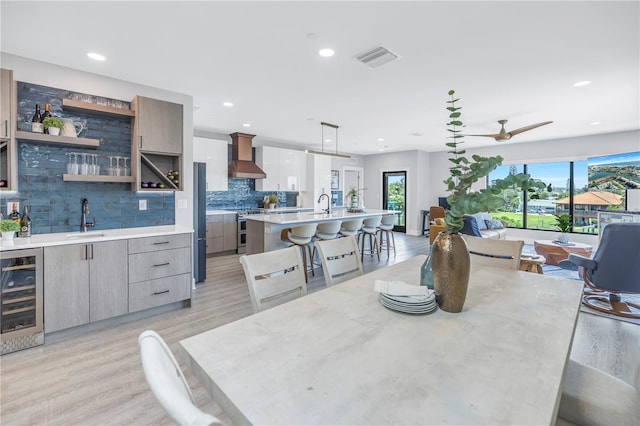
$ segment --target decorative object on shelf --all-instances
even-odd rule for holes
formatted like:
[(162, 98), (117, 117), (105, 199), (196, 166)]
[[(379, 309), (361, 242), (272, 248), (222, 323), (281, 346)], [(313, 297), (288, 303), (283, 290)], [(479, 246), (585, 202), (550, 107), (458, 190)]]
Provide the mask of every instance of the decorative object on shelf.
[(349, 204), (349, 210), (355, 210), (359, 209), (359, 195), (362, 191), (366, 190), (366, 188), (362, 188), (358, 189), (354, 187), (351, 187), (349, 191), (347, 192), (346, 197), (345, 197)]
[[(338, 154), (338, 130), (339, 126), (325, 122), (321, 122), (321, 151), (307, 149), (304, 153), (311, 154), (330, 156), (343, 158), (350, 159), (352, 156), (345, 154)], [(335, 152), (324, 151), (324, 142), (335, 142), (336, 147)], [(325, 139), (325, 128), (330, 128), (335, 130), (335, 136), (333, 140), (330, 138)]]
[(56, 136), (60, 134), (62, 128), (63, 128), (64, 124), (62, 120), (56, 117), (49, 116), (44, 119), (42, 123), (44, 127), (48, 134)]
[(72, 137), (78, 137), (84, 129), (83, 123), (79, 122), (75, 122), (70, 118), (62, 118), (63, 126), (60, 134), (63, 136)]
[(179, 173), (178, 171), (170, 170), (166, 175), (169, 180), (173, 182), (176, 186), (177, 188), (179, 185)]
[(31, 131), (35, 133), (44, 133), (44, 127), (42, 123), (42, 119), (39, 104), (36, 104), (35, 111), (31, 121)]
[(569, 243), (569, 233), (572, 232), (573, 225), (572, 224), (572, 217), (568, 214), (560, 214), (558, 215), (554, 215), (556, 219), (556, 226), (561, 233), (558, 239), (559, 242), (565, 244)]
[(331, 190), (338, 190), (339, 188), (339, 171), (337, 170), (331, 170)]
[(278, 202), (278, 200), (277, 195), (273, 194), (269, 194), (268, 197), (269, 209), (274, 209), (276, 206)]
[(460, 100), (454, 97), (455, 91), (451, 89), (447, 94), (452, 98), (447, 101), (450, 121), (447, 123), (449, 135), (446, 145), (451, 150), (447, 152), (453, 156), (449, 160), (454, 164), (449, 169), (451, 174), (444, 182), (450, 195), (446, 198), (450, 206), (445, 215), (446, 231), (439, 233), (432, 246), (431, 255), (434, 288), (438, 304), (444, 311), (456, 313), (462, 310), (466, 297), (470, 268), (470, 258), (466, 244), (459, 234), (464, 224), (464, 214), (473, 214), (483, 211), (495, 211), (504, 205), (506, 201), (498, 195), (503, 189), (516, 187), (531, 193), (530, 199), (540, 198), (535, 192), (539, 190), (550, 189), (542, 182), (531, 179), (529, 174), (510, 174), (504, 179), (497, 179), (491, 187), (475, 191), (471, 190), (472, 185), (502, 164), (502, 156), (488, 157), (473, 155), (471, 161), (464, 156), (466, 151), (458, 148), (464, 137), (460, 129), (465, 126), (461, 120), (461, 108), (455, 105)]
[(15, 236), (16, 232), (20, 231), (20, 224), (15, 221), (11, 219), (6, 219), (1, 221), (0, 222), (0, 232), (2, 236), (2, 240), (13, 240), (14, 236)]

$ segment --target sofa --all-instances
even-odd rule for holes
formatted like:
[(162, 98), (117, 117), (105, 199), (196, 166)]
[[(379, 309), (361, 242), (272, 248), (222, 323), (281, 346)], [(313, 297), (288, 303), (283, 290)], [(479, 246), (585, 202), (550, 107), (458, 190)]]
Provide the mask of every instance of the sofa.
[(489, 213), (485, 212), (481, 212), (473, 215), (464, 215), (464, 225), (460, 232), (460, 233), (479, 237), (497, 239), (506, 239), (507, 229), (503, 221), (491, 217)]

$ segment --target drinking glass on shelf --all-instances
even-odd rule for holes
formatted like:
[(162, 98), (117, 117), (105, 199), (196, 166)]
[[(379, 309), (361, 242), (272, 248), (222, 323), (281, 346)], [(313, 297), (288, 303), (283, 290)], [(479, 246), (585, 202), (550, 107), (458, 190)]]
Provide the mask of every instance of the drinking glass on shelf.
[(123, 176), (130, 176), (131, 171), (127, 163), (127, 162), (129, 159), (129, 157), (123, 157), (124, 161), (123, 174)]
[(80, 154), (82, 158), (82, 162), (79, 166), (81, 176), (82, 175), (87, 175), (88, 173), (87, 153), (80, 153)]
[(92, 154), (92, 174), (95, 175), (99, 175), (100, 173), (100, 169), (98, 163), (98, 155), (96, 154)]
[(115, 156), (116, 162), (115, 167), (115, 171), (114, 175), (117, 176), (122, 176), (122, 168), (120, 165), (120, 159), (123, 157), (119, 156)]
[[(69, 159), (67, 165), (67, 173), (73, 175), (77, 175), (78, 173), (77, 154), (79, 153), (75, 152), (69, 152), (65, 154), (69, 156)], [(72, 158), (73, 155), (73, 160)]]
[(113, 162), (113, 156), (108, 156), (109, 160), (109, 164), (107, 165), (105, 165), (106, 175), (109, 176), (113, 176), (114, 169)]

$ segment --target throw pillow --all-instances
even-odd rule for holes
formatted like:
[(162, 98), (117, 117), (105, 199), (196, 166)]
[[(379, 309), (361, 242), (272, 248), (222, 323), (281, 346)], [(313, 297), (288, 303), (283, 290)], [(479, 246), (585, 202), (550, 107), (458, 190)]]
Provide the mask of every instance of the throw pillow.
[(488, 219), (486, 220), (485, 221), (488, 230), (495, 229), (503, 229), (504, 227), (500, 219)]
[(488, 229), (486, 224), (485, 221), (486, 217), (485, 219), (484, 213), (481, 212), (476, 214), (472, 215), (475, 219), (477, 224), (478, 230), (484, 230)]

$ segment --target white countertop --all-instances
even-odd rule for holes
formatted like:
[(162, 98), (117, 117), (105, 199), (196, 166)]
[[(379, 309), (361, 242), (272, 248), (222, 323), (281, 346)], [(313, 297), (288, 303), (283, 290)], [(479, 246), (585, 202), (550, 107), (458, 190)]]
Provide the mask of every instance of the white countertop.
[(206, 213), (207, 216), (212, 215), (219, 215), (232, 214), (236, 214), (236, 212), (235, 211), (227, 210), (207, 210)]
[(0, 251), (43, 247), (104, 241), (144, 237), (149, 237), (176, 234), (192, 233), (194, 229), (173, 225), (167, 225), (165, 226), (141, 227), (99, 230), (84, 232), (37, 234), (27, 238), (15, 238), (11, 241), (4, 240), (0, 240)]
[(289, 224), (321, 222), (334, 220), (360, 218), (365, 218), (380, 215), (394, 214), (399, 212), (388, 210), (376, 210), (370, 209), (365, 212), (357, 213), (351, 213), (346, 210), (342, 210), (332, 211), (329, 215), (325, 212), (307, 212), (293, 213), (271, 214), (256, 214), (246, 216), (246, 219), (265, 223), (289, 225)]

